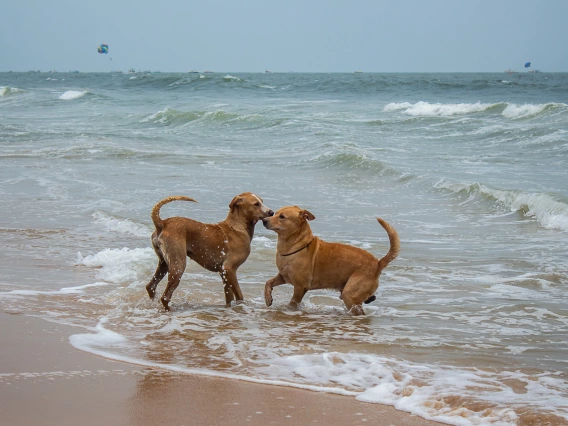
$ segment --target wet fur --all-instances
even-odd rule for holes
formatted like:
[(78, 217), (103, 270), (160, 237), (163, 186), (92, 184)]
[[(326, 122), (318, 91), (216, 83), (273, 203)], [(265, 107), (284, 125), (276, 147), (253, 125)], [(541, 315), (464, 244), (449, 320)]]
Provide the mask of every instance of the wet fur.
[(161, 220), (159, 213), (162, 206), (168, 203), (179, 200), (196, 202), (193, 198), (182, 196), (174, 196), (166, 198), (157, 203), (152, 210), (151, 217), (156, 229), (152, 235), (152, 245), (158, 258), (158, 263), (155, 273), (146, 286), (150, 298), (154, 299), (157, 285), (168, 274), (168, 283), (160, 300), (167, 311), (173, 293), (178, 286), (186, 266), (187, 256), (207, 270), (219, 273), (223, 281), (226, 304), (230, 305), (233, 300), (242, 301), (243, 297), (237, 278), (236, 272), (239, 266), (246, 261), (250, 253), (250, 244), (254, 234), (254, 227), (257, 221), (270, 216), (274, 212), (265, 206), (260, 198), (251, 193), (244, 193), (234, 197), (229, 206), (230, 211), (224, 221), (214, 224), (206, 224), (184, 217), (173, 217)]

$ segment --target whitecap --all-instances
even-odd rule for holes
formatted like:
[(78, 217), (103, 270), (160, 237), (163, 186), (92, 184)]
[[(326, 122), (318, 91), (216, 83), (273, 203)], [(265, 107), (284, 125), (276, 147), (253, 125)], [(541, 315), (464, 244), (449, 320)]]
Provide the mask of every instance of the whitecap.
[(512, 211), (521, 211), (526, 217), (534, 217), (543, 228), (550, 229), (556, 229), (564, 231), (568, 231), (568, 203), (556, 200), (553, 196), (545, 193), (531, 193), (515, 190), (507, 190), (495, 189), (479, 183), (467, 184), (455, 184), (442, 180), (434, 185), (436, 188), (449, 190), (456, 193), (464, 192), (470, 194), (481, 194), (497, 201)]
[(59, 96), (59, 99), (64, 100), (72, 100), (80, 98), (84, 96), (90, 92), (86, 91), (80, 91), (70, 90), (65, 92)]
[(399, 103), (391, 103), (386, 105), (383, 110), (385, 112), (396, 111), (400, 111), (407, 115), (416, 116), (422, 116), (427, 117), (463, 115), (479, 112), (482, 112), (498, 104), (482, 103), (479, 102), (471, 104), (467, 103), (452, 104), (430, 103), (421, 101), (413, 104), (407, 102)]
[(130, 283), (145, 277), (155, 265), (156, 257), (152, 249), (148, 247), (131, 249), (127, 248), (117, 249), (105, 249), (95, 254), (82, 257), (79, 253), (77, 261), (79, 265), (96, 268), (99, 268), (96, 273), (97, 278), (107, 282), (118, 283)]

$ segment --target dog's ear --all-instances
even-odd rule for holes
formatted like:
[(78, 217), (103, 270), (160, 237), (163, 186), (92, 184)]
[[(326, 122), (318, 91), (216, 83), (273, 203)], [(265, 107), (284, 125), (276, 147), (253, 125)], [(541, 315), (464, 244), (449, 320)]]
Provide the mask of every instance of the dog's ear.
[(312, 213), (307, 210), (303, 210), (300, 212), (300, 216), (306, 220), (310, 221), (315, 219), (315, 217)]
[(232, 210), (234, 207), (239, 205), (243, 203), (244, 199), (243, 198), (239, 196), (235, 196), (229, 205), (229, 208)]

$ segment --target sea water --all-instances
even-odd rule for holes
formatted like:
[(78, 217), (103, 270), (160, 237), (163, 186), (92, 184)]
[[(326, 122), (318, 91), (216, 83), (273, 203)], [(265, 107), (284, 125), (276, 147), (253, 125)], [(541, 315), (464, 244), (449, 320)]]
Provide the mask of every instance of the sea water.
[[(568, 74), (416, 74), (64, 73), (0, 73), (0, 307), (6, 312), (31, 315), (78, 328), (69, 343), (79, 349), (109, 358), (184, 373), (193, 373), (335, 393), (370, 402), (389, 404), (417, 415), (454, 425), (566, 424), (568, 412)], [(257, 224), (249, 260), (237, 271), (246, 302), (226, 309), (220, 277), (190, 262), (167, 312), (144, 289), (158, 262), (149, 242), (153, 228), (149, 212), (158, 201), (170, 195), (187, 195), (200, 203), (175, 202), (161, 208), (161, 217), (181, 215), (212, 224), (225, 219), (232, 197), (247, 190), (258, 194), (271, 209), (297, 204), (316, 215), (311, 228), (321, 239), (352, 244), (381, 257), (389, 250), (388, 237), (375, 219), (380, 216), (396, 228), (401, 238), (401, 255), (383, 272), (375, 303), (364, 306), (366, 317), (354, 317), (347, 313), (337, 291), (309, 291), (298, 311), (287, 310), (292, 286), (276, 287), (273, 307), (264, 306), (263, 284), (275, 274), (276, 235)]]

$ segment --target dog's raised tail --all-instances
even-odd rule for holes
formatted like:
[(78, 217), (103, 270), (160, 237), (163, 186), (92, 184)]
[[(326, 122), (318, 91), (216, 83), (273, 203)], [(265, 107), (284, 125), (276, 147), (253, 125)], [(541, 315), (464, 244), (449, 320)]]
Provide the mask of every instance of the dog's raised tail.
[(163, 220), (160, 218), (159, 213), (162, 206), (168, 203), (179, 200), (189, 201), (194, 202), (198, 202), (190, 197), (182, 196), (171, 196), (162, 200), (155, 205), (152, 210), (151, 215), (152, 220), (157, 230), (159, 231), (163, 228), (164, 224)]
[(385, 268), (387, 267), (389, 263), (393, 261), (398, 255), (400, 250), (400, 241), (397, 233), (393, 227), (381, 218), (377, 218), (378, 221), (383, 228), (384, 228), (388, 235), (390, 243), (390, 248), (388, 252), (384, 257), (379, 260), (379, 273)]

